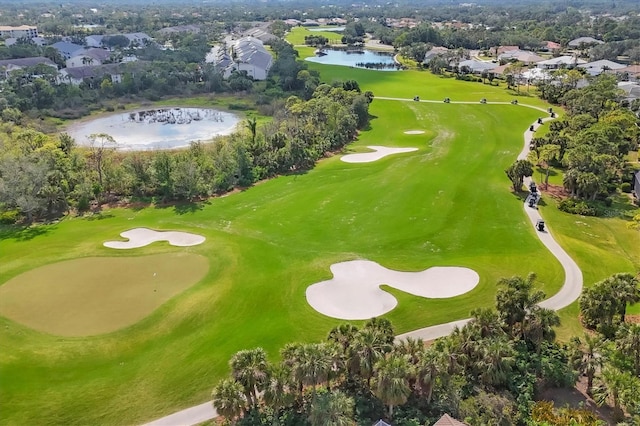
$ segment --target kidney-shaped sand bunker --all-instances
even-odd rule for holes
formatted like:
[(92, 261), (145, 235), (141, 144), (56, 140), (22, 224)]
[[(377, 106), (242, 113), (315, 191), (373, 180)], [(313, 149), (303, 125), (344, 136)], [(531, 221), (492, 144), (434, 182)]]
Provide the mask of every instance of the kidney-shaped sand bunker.
[(131, 325), (143, 319), (164, 303), (204, 278), (209, 268), (208, 260), (204, 256), (188, 253), (167, 253), (140, 257), (91, 257), (59, 262), (34, 269), (17, 276), (0, 286), (0, 315), (39, 331), (62, 336), (86, 336), (112, 332)]

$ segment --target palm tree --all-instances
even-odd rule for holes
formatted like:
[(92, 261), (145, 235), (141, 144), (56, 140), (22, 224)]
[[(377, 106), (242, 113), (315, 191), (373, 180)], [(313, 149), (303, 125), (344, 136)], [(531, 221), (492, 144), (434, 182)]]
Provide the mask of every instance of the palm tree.
[(344, 354), (347, 355), (350, 345), (358, 331), (357, 327), (351, 324), (343, 323), (333, 328), (330, 332), (327, 339), (332, 342), (334, 342), (341, 346)]
[(304, 344), (298, 343), (288, 343), (281, 349), (280, 353), (283, 365), (290, 374), (291, 379), (295, 382), (297, 390), (297, 396), (302, 398), (303, 384), (303, 375), (301, 369), (300, 361), (304, 346)]
[(512, 342), (505, 339), (489, 340), (483, 347), (483, 357), (478, 363), (478, 368), (481, 372), (480, 377), (481, 382), (486, 386), (497, 388), (506, 385), (512, 370), (515, 352), (512, 346)]
[(640, 376), (640, 324), (633, 324), (627, 326), (625, 325), (620, 328), (616, 337), (616, 347), (619, 353), (623, 354), (630, 359), (633, 366), (633, 371), (636, 376)]
[(370, 386), (371, 376), (372, 378), (375, 363), (384, 358), (385, 354), (391, 351), (393, 345), (388, 342), (388, 338), (378, 330), (368, 327), (366, 327), (358, 332), (352, 346), (353, 349), (352, 368), (358, 372), (366, 381), (368, 386)]
[(317, 385), (321, 384), (327, 381), (333, 365), (333, 361), (331, 351), (331, 347), (325, 343), (314, 343), (304, 345), (299, 355), (298, 367), (297, 372), (299, 378), (304, 384), (312, 386), (312, 391), (315, 395)]
[(243, 393), (244, 390), (242, 385), (234, 380), (230, 379), (222, 379), (215, 387), (212, 392), (213, 406), (217, 410), (218, 414), (232, 421), (242, 416), (246, 408), (247, 401)]
[(533, 273), (530, 273), (525, 280), (519, 276), (514, 276), (510, 278), (501, 278), (497, 284), (507, 287), (499, 290), (496, 297), (496, 307), (500, 315), (506, 326), (506, 331), (515, 337), (518, 332), (522, 334), (521, 327), (527, 313), (531, 311), (537, 304), (544, 299), (545, 295), (543, 291), (533, 291), (533, 287), (537, 276)]
[(395, 332), (392, 323), (387, 319), (379, 317), (374, 317), (365, 323), (364, 328), (375, 330), (379, 331), (386, 339), (387, 343), (392, 345), (395, 340)]
[(294, 398), (292, 391), (295, 386), (291, 379), (291, 372), (287, 367), (283, 366), (271, 369), (268, 380), (264, 387), (264, 393), (263, 395), (264, 403), (274, 410), (274, 424), (276, 424), (280, 409), (288, 406), (293, 402)]
[(258, 404), (257, 392), (267, 383), (269, 368), (266, 353), (263, 348), (258, 348), (240, 351), (233, 355), (230, 361), (230, 366), (232, 370), (232, 375), (235, 380), (243, 386), (247, 400), (253, 407)]
[(423, 353), (419, 363), (416, 365), (415, 374), (417, 381), (420, 386), (420, 390), (428, 405), (431, 400), (433, 392), (437, 379), (445, 373), (446, 375), (446, 354), (440, 350), (430, 349)]
[(596, 389), (594, 393), (595, 400), (600, 406), (610, 400), (613, 404), (614, 416), (621, 418), (623, 417), (620, 401), (620, 397), (626, 385), (626, 376), (616, 368), (608, 367), (603, 369), (600, 377), (601, 381), (600, 385)]
[(397, 354), (391, 354), (390, 356), (380, 359), (375, 365), (375, 374), (372, 384), (372, 391), (384, 404), (388, 406), (388, 415), (390, 419), (393, 418), (393, 410), (394, 406), (405, 404), (411, 392), (409, 384), (409, 379), (413, 373), (412, 368), (406, 356), (402, 356)]
[(255, 144), (256, 135), (257, 131), (257, 122), (255, 117), (251, 117), (246, 119), (245, 126), (250, 132), (252, 137), (252, 146), (256, 145)]
[(542, 308), (538, 306), (534, 306), (526, 314), (521, 326), (523, 339), (527, 342), (531, 343), (538, 353), (540, 349), (543, 341), (552, 342), (555, 340), (555, 330), (552, 328), (560, 325), (560, 319), (557, 313), (550, 309)]
[(626, 311), (627, 305), (636, 303), (640, 301), (640, 283), (632, 274), (626, 273), (617, 273), (606, 279), (611, 283), (612, 290), (615, 295), (615, 297), (619, 304), (619, 311), (621, 324), (625, 322)]
[(495, 310), (486, 308), (479, 308), (471, 311), (472, 320), (464, 327), (472, 327), (477, 328), (480, 337), (483, 338), (493, 337), (497, 336), (504, 335), (504, 331), (502, 327), (500, 316)]
[(587, 386), (586, 391), (588, 395), (592, 395), (594, 377), (601, 368), (603, 363), (603, 358), (597, 353), (602, 347), (602, 340), (596, 336), (585, 334), (585, 338), (584, 343), (577, 337), (572, 340), (573, 364), (573, 368), (580, 373), (585, 375), (587, 379)]
[(355, 403), (353, 399), (337, 389), (336, 391), (330, 392), (324, 392), (316, 395), (312, 401), (309, 413), (309, 421), (312, 426), (349, 426), (354, 424), (353, 416)]

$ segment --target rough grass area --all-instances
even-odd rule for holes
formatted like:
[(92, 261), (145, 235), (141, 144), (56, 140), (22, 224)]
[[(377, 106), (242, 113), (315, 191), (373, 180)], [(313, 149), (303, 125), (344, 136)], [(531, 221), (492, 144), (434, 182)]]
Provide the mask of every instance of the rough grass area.
[(70, 337), (90, 336), (114, 331), (132, 325), (150, 314), (165, 302), (199, 281), (207, 274), (208, 260), (204, 256), (187, 253), (167, 253), (157, 255), (134, 257), (89, 257), (60, 262), (40, 267), (21, 274), (0, 286), (0, 315), (44, 333)]

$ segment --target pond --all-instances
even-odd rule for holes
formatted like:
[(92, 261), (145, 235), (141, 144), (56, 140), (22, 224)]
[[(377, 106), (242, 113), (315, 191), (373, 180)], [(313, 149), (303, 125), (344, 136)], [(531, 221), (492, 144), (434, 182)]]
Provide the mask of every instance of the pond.
[(346, 29), (345, 28), (344, 26), (334, 26), (332, 27), (326, 27), (306, 28), (311, 32), (342, 32)]
[(324, 64), (337, 65), (386, 71), (397, 71), (398, 69), (393, 58), (393, 53), (373, 51), (364, 49), (356, 50), (323, 49), (319, 55), (317, 52), (316, 56), (306, 58), (307, 61)]
[(87, 136), (97, 133), (105, 133), (113, 137), (121, 150), (142, 150), (171, 149), (185, 147), (195, 141), (207, 141), (216, 136), (229, 134), (233, 132), (240, 120), (237, 115), (227, 112), (212, 109), (198, 108), (165, 107), (142, 109), (109, 115), (86, 121), (76, 123), (67, 128), (67, 133), (74, 138), (77, 144), (85, 146), (91, 144)]

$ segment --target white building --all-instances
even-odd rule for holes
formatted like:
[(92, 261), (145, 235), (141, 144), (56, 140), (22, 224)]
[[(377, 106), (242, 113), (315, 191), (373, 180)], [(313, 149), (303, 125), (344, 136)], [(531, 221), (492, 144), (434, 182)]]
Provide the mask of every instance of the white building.
[(581, 65), (586, 63), (586, 61), (577, 58), (573, 56), (566, 55), (546, 60), (541, 61), (536, 64), (537, 68), (545, 69), (549, 69), (570, 68)]
[(218, 48), (212, 51), (207, 57), (207, 62), (214, 63), (217, 68), (221, 70), (225, 78), (229, 77), (233, 71), (246, 71), (248, 76), (256, 80), (265, 80), (272, 65), (273, 59), (271, 55), (264, 47), (263, 43), (259, 40), (253, 37), (244, 37), (235, 41), (228, 51), (223, 48)]
[(592, 76), (596, 76), (604, 72), (609, 71), (615, 71), (628, 67), (625, 65), (608, 60), (599, 60), (597, 61), (591, 62), (579, 65), (578, 66), (585, 69), (588, 74)]
[(30, 38), (38, 37), (38, 32), (37, 27), (33, 26), (22, 25), (18, 27), (10, 26), (0, 26), (0, 38)]
[(86, 66), (95, 66), (103, 64), (110, 59), (110, 52), (104, 49), (93, 48), (89, 49), (78, 50), (74, 53), (71, 58), (66, 61), (66, 68), (74, 68)]

